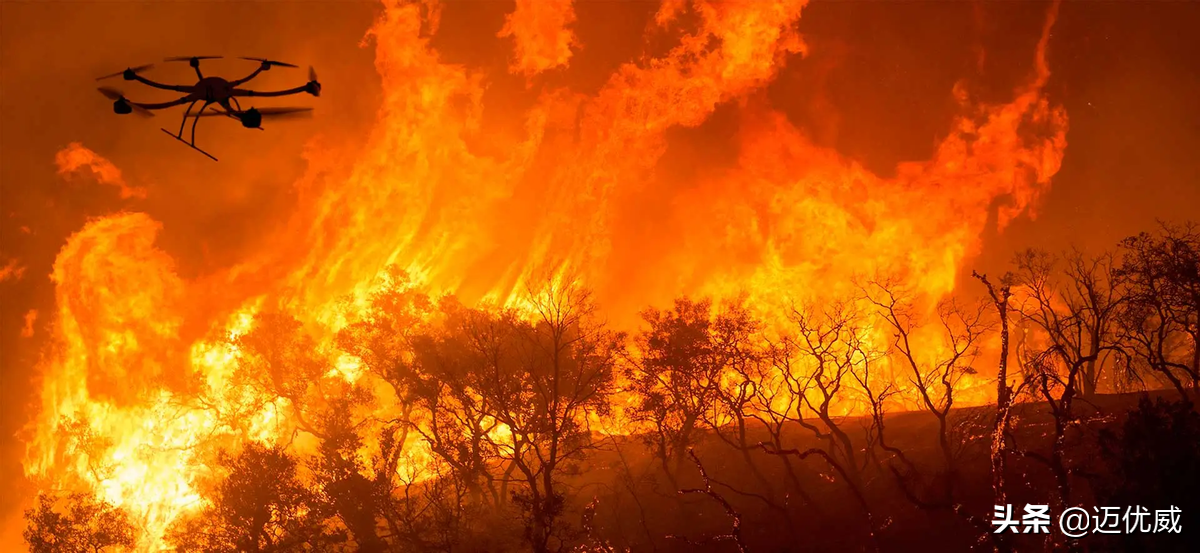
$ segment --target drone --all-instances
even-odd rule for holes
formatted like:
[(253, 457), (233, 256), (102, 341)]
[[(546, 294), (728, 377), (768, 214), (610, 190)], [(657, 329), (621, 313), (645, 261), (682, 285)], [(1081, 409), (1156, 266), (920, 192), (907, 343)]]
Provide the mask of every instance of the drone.
[[(243, 127), (262, 130), (263, 118), (279, 118), (307, 114), (312, 111), (312, 107), (271, 107), (242, 109), (238, 98), (278, 97), (306, 93), (315, 97), (320, 96), (321, 85), (313, 68), (309, 66), (309, 81), (304, 85), (284, 90), (272, 91), (255, 91), (240, 86), (274, 67), (296, 68), (296, 65), (262, 58), (239, 58), (245, 60), (258, 62), (259, 66), (250, 74), (240, 79), (230, 80), (214, 76), (205, 76), (200, 69), (200, 60), (220, 59), (220, 56), (167, 57), (166, 62), (187, 62), (195, 70), (198, 80), (194, 85), (163, 84), (143, 77), (140, 73), (155, 66), (151, 64), (134, 67), (95, 79), (98, 81), (120, 76), (127, 81), (135, 81), (154, 88), (184, 93), (183, 97), (173, 101), (158, 103), (141, 103), (128, 100), (120, 90), (108, 87), (98, 87), (99, 92), (113, 101), (113, 112), (123, 115), (133, 113), (145, 116), (154, 116), (153, 111), (188, 104), (178, 132), (174, 133), (164, 128), (160, 130), (216, 162), (217, 158), (195, 145), (196, 126), (201, 117), (224, 116), (239, 120)], [(190, 118), (192, 120), (190, 139), (184, 139), (184, 131)], [(202, 105), (196, 113), (191, 112), (198, 102)], [(206, 111), (212, 105), (214, 110)]]

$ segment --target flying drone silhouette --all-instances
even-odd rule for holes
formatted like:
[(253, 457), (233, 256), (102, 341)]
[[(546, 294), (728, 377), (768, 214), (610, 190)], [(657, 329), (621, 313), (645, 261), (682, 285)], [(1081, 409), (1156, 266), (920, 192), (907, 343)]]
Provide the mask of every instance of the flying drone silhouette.
[[(118, 114), (136, 113), (143, 116), (154, 116), (153, 111), (188, 104), (178, 133), (173, 133), (164, 128), (160, 130), (215, 161), (215, 157), (195, 145), (195, 131), (200, 118), (211, 116), (226, 116), (240, 121), (243, 127), (263, 130), (261, 125), (264, 118), (276, 119), (285, 117), (310, 114), (312, 107), (271, 107), (242, 109), (238, 97), (275, 97), (306, 93), (315, 97), (320, 95), (321, 85), (313, 68), (309, 66), (309, 81), (304, 85), (284, 90), (272, 91), (258, 91), (239, 87), (273, 67), (297, 68), (297, 65), (261, 58), (239, 58), (259, 62), (259, 67), (243, 78), (230, 80), (214, 76), (205, 76), (200, 69), (200, 60), (218, 59), (222, 56), (167, 57), (166, 62), (187, 61), (195, 71), (198, 81), (192, 85), (177, 85), (160, 83), (143, 77), (140, 73), (155, 66), (151, 64), (134, 67), (95, 79), (98, 81), (120, 76), (127, 81), (135, 81), (155, 88), (184, 93), (183, 97), (173, 101), (158, 103), (141, 103), (128, 100), (120, 90), (108, 87), (98, 87), (99, 92), (113, 101), (113, 111)], [(190, 117), (192, 121), (190, 140), (184, 140), (183, 134)], [(193, 115), (192, 110), (197, 103), (201, 103), (200, 109)], [(206, 112), (207, 108), (215, 104), (214, 110)]]

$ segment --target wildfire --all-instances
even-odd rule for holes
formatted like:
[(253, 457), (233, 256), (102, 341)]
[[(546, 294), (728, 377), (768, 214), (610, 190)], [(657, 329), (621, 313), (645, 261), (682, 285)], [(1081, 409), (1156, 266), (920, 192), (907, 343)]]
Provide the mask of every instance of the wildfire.
[[(154, 245), (160, 225), (146, 213), (116, 213), (93, 220), (69, 239), (55, 262), (54, 346), (43, 363), (42, 410), (31, 425), (25, 472), (44, 487), (84, 488), (129, 511), (145, 530), (142, 548), (157, 550), (170, 523), (203, 503), (197, 485), (207, 474), (206, 455), (246, 440), (289, 444), (299, 423), (287, 399), (263, 398), (235, 384), (241, 358), (237, 338), (249, 334), (255, 315), (270, 306), (291, 311), (335, 362), (317, 378), (351, 384), (368, 379), (360, 359), (337, 350), (335, 336), (379, 288), (386, 266), (398, 265), (432, 294), (453, 293), (467, 303), (486, 302), (520, 307), (521, 292), (541, 281), (581, 283), (593, 289), (615, 321), (631, 321), (636, 309), (687, 294), (728, 298), (744, 294), (751, 306), (779, 306), (798, 299), (842, 298), (857, 277), (892, 273), (928, 307), (951, 293), (963, 262), (976, 252), (994, 201), (1007, 198), (995, 219), (999, 227), (1034, 208), (1059, 167), (1066, 144), (1067, 116), (1041, 93), (1049, 73), (1044, 59), (1051, 16), (1037, 51), (1036, 72), (1007, 105), (981, 105), (956, 88), (962, 111), (930, 160), (901, 164), (894, 177), (881, 177), (832, 150), (817, 145), (757, 93), (773, 80), (787, 58), (807, 52), (796, 26), (806, 1), (752, 2), (667, 1), (648, 32), (677, 31), (677, 44), (660, 56), (620, 66), (592, 93), (538, 80), (568, 69), (579, 44), (571, 1), (520, 2), (498, 34), (512, 44), (509, 72), (526, 77), (533, 102), (514, 125), (484, 123), (486, 73), (442, 61), (430, 42), (440, 23), (437, 4), (386, 1), (383, 14), (370, 32), (384, 96), (371, 137), (352, 165), (333, 172), (319, 150), (307, 153), (312, 169), (297, 186), (302, 198), (285, 234), (231, 271), (189, 280), (177, 275), (172, 258)], [(733, 105), (739, 119), (736, 162), (689, 182), (657, 169), (672, 129), (698, 127), (721, 105)], [(62, 175), (86, 168), (127, 198), (146, 194), (126, 184), (116, 166), (75, 143), (57, 158)], [(283, 275), (264, 290), (241, 290), (238, 274)], [(210, 305), (233, 306), (213, 318)], [(198, 320), (211, 331), (194, 336)]]

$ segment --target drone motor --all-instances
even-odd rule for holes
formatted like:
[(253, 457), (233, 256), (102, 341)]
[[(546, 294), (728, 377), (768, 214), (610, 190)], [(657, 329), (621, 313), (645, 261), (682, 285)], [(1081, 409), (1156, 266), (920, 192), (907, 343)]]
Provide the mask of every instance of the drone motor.
[(261, 126), (262, 119), (262, 115), (257, 109), (252, 107), (240, 114), (239, 118), (243, 126), (247, 128), (257, 128)]

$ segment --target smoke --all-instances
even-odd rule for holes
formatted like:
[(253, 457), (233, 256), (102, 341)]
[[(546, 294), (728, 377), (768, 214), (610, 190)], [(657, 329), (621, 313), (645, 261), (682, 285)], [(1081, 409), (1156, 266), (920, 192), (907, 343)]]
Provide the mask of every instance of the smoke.
[(0, 282), (12, 280), (13, 281), (20, 280), (24, 275), (25, 271), (25, 267), (19, 264), (18, 259), (9, 259), (0, 266)]
[(35, 331), (34, 326), (39, 312), (35, 309), (31, 309), (25, 313), (23, 326), (19, 335), (23, 338), (29, 338), (33, 337)]
[(108, 160), (77, 142), (56, 153), (55, 162), (58, 167), (58, 176), (68, 178), (86, 169), (101, 184), (117, 187), (120, 198), (125, 199), (135, 198), (144, 199), (147, 194), (146, 188), (134, 187), (127, 184), (120, 170)]

